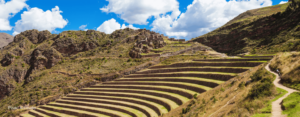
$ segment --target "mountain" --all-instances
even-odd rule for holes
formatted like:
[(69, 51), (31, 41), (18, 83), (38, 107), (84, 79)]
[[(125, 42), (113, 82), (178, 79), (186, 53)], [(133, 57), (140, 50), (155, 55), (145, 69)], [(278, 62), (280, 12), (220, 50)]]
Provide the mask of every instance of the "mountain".
[(192, 39), (191, 41), (201, 43), (207, 45), (211, 47), (217, 51), (227, 53), (233, 55), (249, 52), (256, 53), (273, 53), (287, 51), (293, 51), (300, 50), (300, 14), (299, 1), (293, 1), (285, 4), (281, 4), (273, 6), (257, 9), (247, 11), (241, 14), (227, 23), (223, 26), (213, 31), (201, 36)]
[(6, 33), (0, 33), (0, 48), (1, 48), (7, 45), (11, 42), (12, 42), (14, 37)]

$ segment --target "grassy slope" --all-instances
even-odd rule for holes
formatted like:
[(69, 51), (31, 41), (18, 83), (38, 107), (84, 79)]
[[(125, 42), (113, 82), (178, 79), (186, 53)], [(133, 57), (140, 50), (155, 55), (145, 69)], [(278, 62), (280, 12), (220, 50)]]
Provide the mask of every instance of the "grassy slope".
[[(209, 45), (214, 49), (221, 52), (225, 52), (231, 54), (237, 54), (246, 52), (259, 53), (273, 53), (285, 51), (300, 50), (300, 37), (299, 24), (298, 19), (291, 18), (294, 16), (297, 17), (295, 13), (288, 14), (292, 12), (286, 10), (290, 3), (285, 3), (287, 4), (282, 4), (263, 8), (251, 10), (241, 14), (223, 26), (211, 32), (201, 36), (191, 39), (194, 41), (204, 40), (203, 44)], [(270, 20), (269, 17), (278, 17), (274, 20)], [(279, 32), (273, 33), (277, 30), (281, 30)], [(282, 15), (285, 11), (287, 15)], [(297, 24), (289, 25), (293, 22)], [(271, 30), (267, 28), (272, 27)], [(286, 26), (292, 26), (290, 27), (285, 27)], [(228, 50), (225, 48), (229, 48)], [(280, 28), (284, 27), (286, 28)]]
[[(100, 82), (101, 78), (90, 76), (87, 74), (106, 74), (113, 73), (133, 67), (144, 63), (153, 60), (153, 58), (133, 59), (129, 57), (129, 52), (133, 46), (134, 42), (124, 43), (124, 40), (128, 37), (133, 37), (141, 33), (131, 30), (123, 29), (116, 31), (110, 35), (107, 35), (96, 31), (88, 35), (86, 31), (65, 31), (58, 35), (59, 39), (56, 39), (62, 41), (69, 38), (76, 44), (80, 44), (83, 42), (92, 42), (101, 45), (92, 50), (81, 52), (68, 56), (63, 57), (61, 62), (50, 69), (38, 70), (34, 70), (30, 76), (34, 79), (26, 85), (24, 81), (19, 83), (12, 79), (8, 82), (15, 87), (10, 96), (4, 98), (0, 103), (0, 115), (5, 114), (5, 116), (11, 115), (13, 116), (18, 114), (20, 112), (14, 111), (8, 111), (7, 106), (16, 106), (29, 104), (33, 106), (37, 103), (49, 100), (53, 97), (61, 96), (75, 90), (91, 82)], [(26, 38), (24, 38), (25, 44), (24, 55), (20, 57), (16, 57), (16, 60), (10, 65), (5, 67), (0, 65), (0, 74), (6, 70), (14, 68), (27, 70), (31, 66), (23, 61), (24, 57), (29, 56), (36, 48), (43, 47), (50, 47), (55, 41), (50, 39), (57, 36), (57, 35), (53, 35), (51, 38), (46, 40), (39, 44), (34, 44)], [(166, 47), (161, 49), (165, 50), (161, 53), (168, 52), (174, 52), (190, 46), (198, 46), (202, 44), (180, 44), (186, 47), (174, 49), (172, 46), (178, 46), (179, 42), (174, 42), (163, 39), (168, 42)], [(7, 46), (1, 51), (0, 58), (3, 58), (6, 53), (9, 52), (18, 47), (20, 42), (13, 43)], [(78, 74), (81, 76), (71, 77), (62, 74), (52, 73), (56, 71), (72, 74)], [(112, 41), (111, 46), (103, 47), (108, 41)], [(91, 34), (95, 36), (90, 39), (90, 38)], [(63, 56), (60, 52), (58, 56)], [(116, 37), (112, 35), (118, 35)]]
[[(269, 109), (264, 109), (270, 111), (269, 108), (271, 102), (272, 98), (273, 100), (281, 95), (282, 95), (281, 90), (277, 90), (273, 84), (272, 86), (273, 75), (265, 70), (262, 65), (257, 67), (253, 68), (249, 71), (238, 76), (228, 81), (213, 89), (201, 94), (195, 99), (186, 104), (183, 105), (164, 116), (184, 116), (189, 117), (204, 116), (208, 116), (215, 112), (218, 112), (213, 116), (250, 116), (256, 113), (261, 113), (263, 108), (267, 108)], [(230, 101), (229, 105), (222, 109), (218, 111), (217, 110), (227, 103), (227, 101)], [(251, 79), (255, 81), (245, 86), (245, 82), (249, 81)], [(188, 110), (185, 114), (181, 112)], [(259, 94), (261, 95), (254, 95)], [(237, 96), (234, 98), (232, 97)]]
[[(153, 59), (133, 59), (129, 58), (129, 51), (133, 45), (133, 43), (120, 43), (125, 39), (122, 36), (127, 35), (126, 37), (136, 35), (136, 33), (132, 33), (132, 30), (122, 30), (117, 32), (121, 32), (121, 36), (120, 38), (113, 38), (109, 35), (103, 34), (99, 32), (100, 37), (95, 37), (97, 42), (101, 46), (89, 51), (81, 52), (71, 56), (63, 57), (63, 60), (61, 62), (50, 69), (40, 70), (35, 70), (30, 76), (34, 80), (27, 84), (23, 81), (18, 83), (12, 79), (9, 83), (15, 87), (10, 96), (6, 97), (1, 101), (0, 106), (0, 115), (14, 115), (19, 113), (15, 111), (8, 111), (6, 107), (11, 106), (16, 107), (20, 105), (31, 104), (33, 107), (37, 102), (41, 102), (43, 100), (47, 100), (52, 97), (61, 95), (66, 94), (71, 91), (76, 90), (80, 87), (88, 83), (92, 82), (96, 82), (101, 79), (85, 75), (86, 74), (101, 74), (112, 73), (142, 64)], [(28, 70), (30, 66), (23, 61), (24, 57), (29, 56), (33, 51), (35, 49), (39, 47), (51, 46), (55, 41), (48, 39), (43, 42), (39, 44), (34, 44), (26, 38), (24, 38), (25, 44), (24, 55), (21, 57), (16, 57), (16, 60), (10, 65), (5, 67), (0, 65), (0, 74), (6, 70), (12, 68)], [(88, 42), (90, 41), (86, 35), (86, 31), (65, 31), (60, 34), (60, 36), (70, 38), (76, 43)], [(14, 43), (7, 46), (2, 51), (1, 49), (0, 58), (3, 58), (6, 53), (11, 51), (18, 46), (20, 42)], [(70, 77), (62, 74), (50, 73), (55, 71), (66, 72), (72, 74), (80, 74), (83, 76), (74, 77)], [(108, 41), (113, 41), (110, 47), (100, 47)], [(57, 35), (53, 35), (54, 38)], [(64, 39), (63, 37), (58, 39)], [(72, 59), (77, 58), (74, 60)]]
[(298, 92), (294, 92), (296, 93), (293, 93), (283, 100), (283, 104), (282, 104), (284, 109), (283, 114), (287, 114), (288, 116), (289, 117), (298, 117), (300, 113), (300, 93)]
[(299, 90), (300, 90), (300, 68), (300, 52), (286, 52), (282, 53), (278, 53), (278, 54), (271, 63), (270, 65), (271, 69), (275, 70), (279, 69), (280, 72), (282, 76), (281, 80), (282, 84), (288, 87), (293, 88)]

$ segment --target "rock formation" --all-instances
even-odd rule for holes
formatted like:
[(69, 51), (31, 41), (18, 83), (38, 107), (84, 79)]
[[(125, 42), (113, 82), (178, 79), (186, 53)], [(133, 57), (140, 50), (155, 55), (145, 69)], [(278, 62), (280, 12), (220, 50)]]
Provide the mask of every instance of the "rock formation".
[[(141, 29), (140, 30), (140, 34), (134, 37), (135, 41), (136, 39), (136, 42), (133, 47), (129, 54), (132, 58), (141, 58), (141, 53), (149, 53), (152, 49), (156, 49), (164, 47), (167, 44), (164, 41), (164, 36), (162, 35), (160, 35), (154, 32)], [(126, 39), (128, 43), (133, 41), (133, 38), (131, 37), (130, 37)]]

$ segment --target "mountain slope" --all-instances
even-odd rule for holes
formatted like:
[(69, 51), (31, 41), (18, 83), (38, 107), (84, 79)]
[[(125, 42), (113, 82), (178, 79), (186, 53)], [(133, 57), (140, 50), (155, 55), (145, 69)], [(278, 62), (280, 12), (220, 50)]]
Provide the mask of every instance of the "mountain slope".
[(6, 33), (0, 33), (0, 48), (1, 48), (7, 45), (11, 42), (12, 42), (14, 37)]
[(300, 14), (299, 1), (295, 1), (287, 3), (248, 11), (238, 16), (223, 26), (207, 34), (192, 39), (191, 41), (198, 42), (207, 45), (211, 47), (217, 51), (226, 53), (231, 54), (237, 54), (249, 52), (256, 53), (274, 53), (278, 52), (287, 51), (300, 50)]

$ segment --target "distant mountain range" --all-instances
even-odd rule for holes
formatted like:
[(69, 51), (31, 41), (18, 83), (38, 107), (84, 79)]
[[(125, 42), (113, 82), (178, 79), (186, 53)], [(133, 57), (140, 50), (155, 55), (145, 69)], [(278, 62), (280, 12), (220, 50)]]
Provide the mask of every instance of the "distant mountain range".
[(11, 42), (12, 42), (14, 37), (13, 36), (6, 33), (0, 33), (0, 48), (1, 48), (7, 45)]

